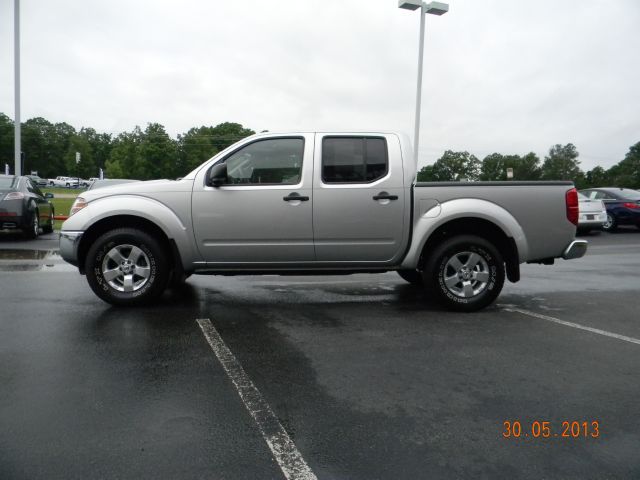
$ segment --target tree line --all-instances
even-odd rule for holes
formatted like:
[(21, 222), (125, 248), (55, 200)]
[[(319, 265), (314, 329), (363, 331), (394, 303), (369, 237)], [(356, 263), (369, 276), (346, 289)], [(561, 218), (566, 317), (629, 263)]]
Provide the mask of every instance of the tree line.
[[(150, 123), (143, 129), (137, 126), (131, 131), (115, 135), (99, 132), (87, 126), (78, 130), (66, 123), (52, 123), (40, 116), (22, 122), (22, 150), (24, 154), (23, 172), (37, 171), (42, 178), (64, 175), (86, 178), (97, 176), (100, 168), (104, 169), (106, 176), (110, 178), (152, 179), (181, 177), (226, 147), (256, 132), (237, 123), (226, 122), (213, 126), (194, 127), (174, 139), (166, 131), (165, 127), (158, 123)], [(418, 181), (507, 180), (507, 168), (513, 169), (513, 180), (571, 180), (580, 188), (608, 185), (640, 189), (640, 141), (630, 147), (624, 158), (608, 169), (598, 166), (585, 172), (580, 168), (579, 154), (573, 143), (552, 145), (543, 161), (533, 152), (523, 155), (508, 155), (493, 153), (480, 160), (473, 153), (448, 150), (433, 164), (423, 167), (418, 173)], [(14, 124), (10, 117), (0, 112), (0, 163), (13, 166), (14, 146)], [(81, 154), (80, 165), (75, 164), (76, 152)]]
[[(94, 128), (84, 127), (78, 130), (66, 123), (52, 123), (40, 116), (21, 123), (22, 132), (23, 172), (37, 171), (40, 177), (49, 178), (61, 175), (88, 178), (98, 176), (99, 168), (103, 169), (107, 178), (126, 178), (144, 180), (163, 178), (175, 178), (183, 176), (220, 151), (255, 132), (237, 123), (226, 122), (215, 126), (194, 127), (174, 139), (166, 131), (165, 127), (158, 123), (150, 123), (143, 129), (137, 126), (131, 131), (115, 135), (97, 132)], [(7, 162), (13, 170), (14, 160), (14, 122), (7, 115), (0, 113), (0, 168)], [(76, 165), (76, 151), (81, 154), (80, 164)]]
[(585, 172), (580, 168), (579, 152), (571, 142), (565, 145), (557, 144), (552, 146), (543, 161), (533, 152), (522, 156), (493, 153), (480, 160), (474, 155), (466, 151), (462, 152), (447, 150), (434, 164), (423, 167), (418, 173), (418, 181), (457, 181), (461, 180), (476, 181), (486, 181), (507, 180), (507, 168), (513, 169), (513, 180), (572, 180), (578, 188), (610, 186), (633, 188), (640, 188), (640, 141), (631, 146), (623, 159), (608, 169), (598, 166)]

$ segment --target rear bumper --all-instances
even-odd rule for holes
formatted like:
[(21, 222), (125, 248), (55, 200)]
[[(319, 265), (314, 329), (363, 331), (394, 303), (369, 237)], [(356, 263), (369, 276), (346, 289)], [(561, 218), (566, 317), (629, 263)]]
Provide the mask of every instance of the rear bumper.
[(583, 257), (586, 254), (588, 243), (586, 240), (574, 240), (569, 244), (563, 252), (562, 258), (566, 260), (574, 259)]
[(79, 262), (78, 255), (78, 247), (82, 236), (84, 232), (80, 231), (62, 231), (60, 234), (60, 255), (64, 260), (73, 265), (78, 266)]
[(0, 229), (23, 229), (30, 225), (30, 219), (24, 216), (20, 215), (10, 215), (6, 213), (0, 213)]

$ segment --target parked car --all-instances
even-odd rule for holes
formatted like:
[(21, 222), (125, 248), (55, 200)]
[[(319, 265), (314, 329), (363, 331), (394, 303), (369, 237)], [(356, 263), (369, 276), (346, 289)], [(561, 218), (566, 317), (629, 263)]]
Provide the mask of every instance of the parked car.
[(140, 180), (122, 179), (104, 179), (102, 180), (97, 180), (92, 183), (88, 188), (88, 190), (95, 190), (95, 189), (107, 187), (122, 184), (134, 182), (138, 182)]
[(49, 186), (56, 187), (72, 188), (76, 188), (80, 186), (80, 179), (73, 177), (59, 176), (54, 179), (49, 179)]
[(578, 232), (584, 234), (588, 233), (592, 230), (602, 230), (603, 226), (607, 220), (607, 212), (602, 200), (594, 200), (589, 198), (581, 193), (578, 193), (579, 207), (579, 211)]
[(552, 264), (556, 258), (573, 259), (585, 255), (588, 242), (574, 239), (578, 222), (578, 197), (572, 182), (415, 182), (416, 166), (408, 137), (398, 133), (265, 133), (248, 137), (224, 150), (181, 179), (139, 182), (88, 191), (77, 197), (60, 235), (60, 255), (81, 270), (95, 294), (109, 303), (126, 306), (152, 301), (170, 284), (176, 285), (191, 273), (231, 275), (311, 273), (323, 274), (396, 271), (410, 283), (423, 284), (430, 296), (452, 310), (475, 311), (495, 301), (506, 279), (519, 281), (521, 262)]
[(21, 176), (12, 176), (0, 175), (0, 229), (21, 229), (28, 238), (34, 239), (38, 237), (41, 228), (44, 233), (53, 233), (54, 219), (54, 208), (48, 199), (54, 196), (50, 194), (44, 195), (29, 177)]
[(34, 184), (39, 187), (43, 187), (42, 186), (46, 187), (48, 184), (48, 180), (40, 177), (36, 175), (26, 175), (27, 177), (31, 179)]
[(594, 188), (582, 190), (581, 193), (590, 198), (596, 200), (602, 200), (606, 208), (607, 214), (607, 218), (603, 226), (603, 230), (611, 232), (616, 230), (620, 225), (634, 225), (640, 229), (640, 192), (632, 189), (624, 188), (611, 188)]

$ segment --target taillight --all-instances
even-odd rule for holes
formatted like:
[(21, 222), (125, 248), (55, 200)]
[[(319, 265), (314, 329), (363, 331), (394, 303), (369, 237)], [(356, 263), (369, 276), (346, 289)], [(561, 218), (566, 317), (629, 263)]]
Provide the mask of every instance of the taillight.
[(632, 209), (640, 209), (640, 204), (637, 203), (627, 202), (623, 204), (624, 207)]
[(24, 198), (24, 194), (21, 192), (9, 192), (4, 198), (4, 200), (17, 200), (22, 199)]
[(567, 219), (573, 224), (577, 226), (579, 217), (579, 207), (578, 196), (576, 188), (572, 188), (566, 192), (565, 198), (566, 202), (566, 211)]

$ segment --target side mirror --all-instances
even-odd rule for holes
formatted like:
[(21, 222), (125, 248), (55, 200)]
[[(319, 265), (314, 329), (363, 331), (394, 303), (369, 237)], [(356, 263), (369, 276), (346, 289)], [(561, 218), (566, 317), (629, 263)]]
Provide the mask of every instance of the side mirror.
[(46, 192), (45, 194), (45, 198), (50, 199), (54, 198), (54, 194), (49, 192)]
[(212, 167), (209, 172), (208, 179), (208, 186), (219, 187), (227, 183), (227, 168), (226, 163), (221, 163)]

